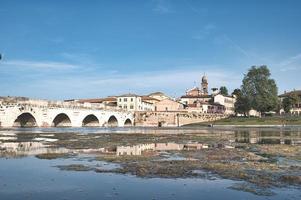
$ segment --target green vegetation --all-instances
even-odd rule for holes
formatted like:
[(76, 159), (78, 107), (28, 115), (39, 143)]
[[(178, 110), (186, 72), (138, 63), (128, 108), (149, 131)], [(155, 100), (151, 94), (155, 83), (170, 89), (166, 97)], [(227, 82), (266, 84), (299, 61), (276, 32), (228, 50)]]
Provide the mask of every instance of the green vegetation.
[(80, 164), (71, 164), (69, 165), (61, 165), (57, 166), (60, 170), (71, 171), (90, 171), (92, 168), (88, 166)]
[(245, 113), (252, 108), (262, 113), (272, 111), (276, 111), (279, 107), (278, 93), (276, 84), (275, 80), (270, 78), (270, 72), (267, 66), (263, 66), (255, 67), (257, 66), (252, 66), (247, 73), (244, 78), (242, 82), (241, 91), (237, 97), (237, 102), (235, 105), (236, 109), (235, 110), (239, 113), (247, 114)]
[[(215, 125), (301, 125), (301, 116), (284, 116), (286, 117), (278, 116), (273, 116), (271, 117), (261, 117), (263, 118), (255, 117), (231, 117), (224, 119), (218, 120), (214, 122), (213, 123)], [(203, 123), (192, 124), (188, 126), (190, 126), (207, 125), (212, 124), (212, 122), (201, 122)]]
[(61, 158), (66, 158), (70, 157), (70, 155), (66, 153), (46, 153), (42, 154), (39, 154), (34, 157), (36, 157), (40, 159), (47, 159), (49, 160)]
[(290, 94), (286, 97), (284, 98), (282, 102), (282, 106), (285, 112), (287, 113), (291, 112), (289, 111), (295, 106), (293, 105), (300, 104), (301, 100), (301, 99), (296, 93), (292, 93)]
[(241, 90), (239, 89), (235, 89), (233, 93), (237, 97), (236, 101), (234, 105), (235, 109), (235, 113), (241, 113), (245, 115), (243, 116), (247, 116), (248, 111), (252, 108), (251, 107), (247, 98), (248, 97), (243, 96)]
[(224, 95), (225, 96), (229, 95), (228, 94), (228, 90), (225, 86), (221, 86), (220, 89), (220, 94)]

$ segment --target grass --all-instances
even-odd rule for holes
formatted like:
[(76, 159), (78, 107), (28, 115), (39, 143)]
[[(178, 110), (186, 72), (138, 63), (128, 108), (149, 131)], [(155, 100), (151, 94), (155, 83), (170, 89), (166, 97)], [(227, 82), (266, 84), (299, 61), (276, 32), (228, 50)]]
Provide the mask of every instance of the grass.
[(189, 126), (207, 125), (211, 124), (216, 125), (301, 125), (301, 116), (270, 116), (268, 117), (261, 117), (263, 118), (255, 117), (231, 117), (224, 119), (218, 120), (213, 122), (204, 122), (200, 123), (192, 124)]
[(65, 158), (69, 157), (69, 154), (65, 153), (46, 153), (42, 154), (39, 154), (34, 157), (36, 157), (40, 159), (45, 159), (49, 160), (61, 158)]

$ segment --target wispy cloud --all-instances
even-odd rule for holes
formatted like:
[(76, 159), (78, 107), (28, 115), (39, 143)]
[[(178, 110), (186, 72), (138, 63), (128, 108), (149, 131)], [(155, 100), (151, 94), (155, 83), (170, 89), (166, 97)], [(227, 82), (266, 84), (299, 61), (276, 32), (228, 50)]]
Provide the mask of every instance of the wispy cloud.
[(210, 23), (208, 24), (207, 24), (202, 28), (198, 31), (196, 32), (198, 33), (194, 34), (192, 38), (198, 40), (202, 40), (207, 38), (212, 34), (215, 29), (217, 29), (216, 25), (215, 25), (211, 23)]
[(161, 14), (166, 14), (174, 12), (171, 7), (171, 4), (169, 0), (155, 0), (153, 1), (155, 5), (155, 7), (153, 9), (154, 12)]
[(36, 61), (18, 60), (11, 60), (9, 61), (4, 61), (2, 64), (3, 67), (20, 68), (24, 68), (40, 70), (44, 69), (51, 70), (61, 70), (78, 68), (79, 66), (73, 64), (61, 62), (45, 61)]
[(280, 69), (280, 71), (284, 72), (289, 71), (298, 70), (296, 69), (301, 69), (301, 53), (283, 60), (279, 63)]
[[(193, 86), (195, 81), (199, 83), (205, 70), (209, 80), (209, 87), (220, 87), (221, 85), (225, 85), (231, 90), (239, 86), (241, 81), (241, 77), (233, 72), (217, 70), (193, 69), (191, 70), (169, 70), (161, 71), (143, 72), (131, 74), (122, 74), (118, 73), (110, 74), (95, 74), (88, 76), (83, 76), (79, 75), (62, 77), (54, 79), (35, 80), (37, 81), (27, 85), (28, 91), (34, 91), (41, 97), (53, 98), (57, 97), (66, 98), (74, 98), (97, 97), (112, 95), (117, 95), (123, 93), (131, 92), (140, 94), (144, 94), (159, 90), (159, 91), (163, 91), (172, 96), (179, 96), (184, 94), (186, 90)], [(229, 77), (235, 77), (230, 79)]]
[(229, 37), (229, 36), (225, 34), (221, 36), (217, 38), (216, 37), (216, 42), (219, 43), (225, 43), (229, 45), (230, 45), (230, 47), (241, 53), (243, 55), (247, 57), (252, 57), (252, 55), (240, 45)]

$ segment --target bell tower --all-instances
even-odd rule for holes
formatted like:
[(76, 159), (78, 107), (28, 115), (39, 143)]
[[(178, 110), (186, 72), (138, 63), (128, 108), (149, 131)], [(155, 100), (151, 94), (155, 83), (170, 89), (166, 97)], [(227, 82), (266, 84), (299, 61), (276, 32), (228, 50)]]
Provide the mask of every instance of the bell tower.
[(206, 76), (204, 75), (202, 78), (201, 84), (201, 88), (202, 92), (204, 95), (208, 95), (208, 81)]

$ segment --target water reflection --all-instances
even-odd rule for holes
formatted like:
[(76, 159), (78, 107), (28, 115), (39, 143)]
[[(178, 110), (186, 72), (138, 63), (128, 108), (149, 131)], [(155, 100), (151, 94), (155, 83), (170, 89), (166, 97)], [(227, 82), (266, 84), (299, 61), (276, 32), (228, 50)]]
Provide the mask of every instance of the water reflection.
[[(197, 150), (210, 148), (208, 144), (194, 143), (179, 144), (170, 142), (172, 143), (160, 143), (142, 144), (130, 146), (117, 146), (116, 150), (116, 154), (117, 156), (128, 155), (142, 155), (143, 153), (144, 152), (149, 150), (154, 151), (173, 151), (192, 150)], [(218, 144), (220, 145), (216, 145), (216, 147), (234, 148), (231, 146)], [(211, 147), (215, 147), (212, 144)]]
[(277, 144), (296, 145), (301, 145), (301, 135), (300, 131), (288, 131), (280, 130), (276, 131), (256, 130), (244, 130), (242, 131), (236, 131), (235, 136), (235, 142), (241, 143), (260, 144)]
[[(163, 135), (168, 134), (181, 134), (196, 135), (200, 136), (222, 138), (224, 143), (217, 142), (215, 143), (201, 143), (194, 141), (183, 143), (170, 142), (162, 143), (152, 143), (140, 144), (129, 146), (113, 146), (104, 148), (103, 146), (93, 149), (86, 148), (81, 150), (81, 152), (86, 153), (93, 152), (112, 153), (118, 156), (127, 155), (141, 155), (147, 151), (166, 151), (197, 150), (209, 148), (234, 148), (238, 143), (261, 144), (301, 145), (301, 131), (300, 127), (282, 128), (234, 128), (230, 129), (212, 128), (203, 128), (127, 128), (122, 129), (118, 128), (111, 129), (101, 128), (91, 128), (83, 129), (67, 128), (27, 129), (0, 129), (0, 156), (9, 156), (13, 157), (33, 155), (48, 153), (63, 153), (70, 152), (70, 150), (62, 148), (56, 148), (50, 145), (51, 143), (57, 141), (56, 134), (73, 133), (79, 135), (98, 134), (95, 135), (95, 139), (102, 137), (101, 133), (121, 134), (127, 134), (131, 133), (136, 134), (159, 134)], [(33, 133), (37, 135), (35, 137), (24, 141), (18, 139), (19, 134), (25, 134), (27, 133)]]
[(0, 142), (0, 156), (5, 157), (18, 157), (34, 155), (50, 153), (67, 153), (68, 151), (67, 149), (63, 148), (54, 148), (44, 144), (40, 142)]

